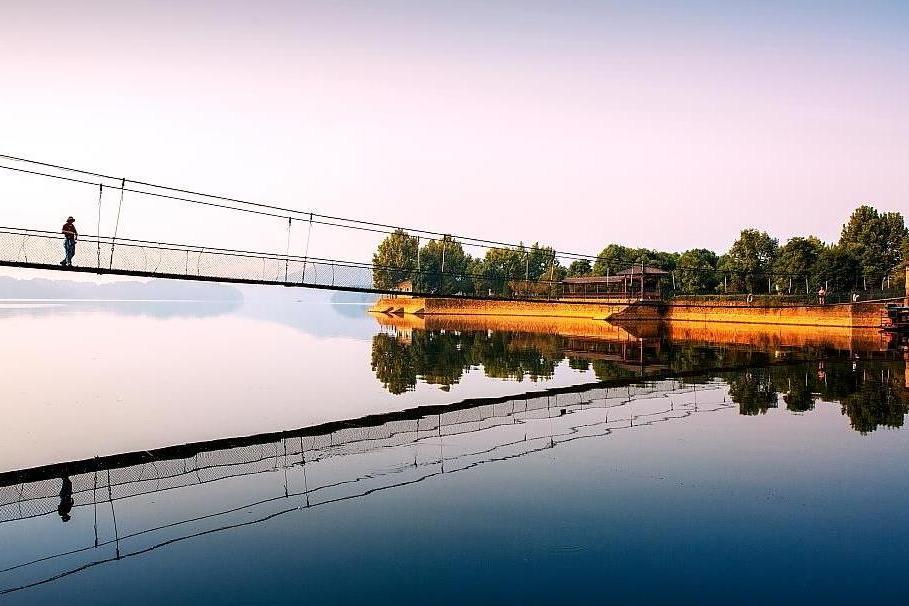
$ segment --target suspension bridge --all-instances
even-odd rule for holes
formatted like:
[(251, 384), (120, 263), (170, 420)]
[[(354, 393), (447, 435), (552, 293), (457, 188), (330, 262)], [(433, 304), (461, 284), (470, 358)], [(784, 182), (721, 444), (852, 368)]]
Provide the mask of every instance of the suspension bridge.
[[(59, 272), (63, 271), (104, 275), (298, 287), (420, 297), (558, 301), (562, 303), (577, 302), (578, 285), (564, 282), (566, 267), (577, 260), (592, 264), (598, 260), (596, 255), (539, 248), (531, 270), (531, 250), (525, 245), (323, 214), (114, 176), (0, 153), (0, 175), (67, 186), (66, 197), (92, 195), (96, 200), (96, 233), (80, 233), (72, 267), (61, 267), (63, 236), (59, 231), (25, 226), (4, 226), (4, 218), (0, 215), (0, 266)], [(164, 201), (212, 211), (216, 210), (270, 221), (285, 232), (282, 243), (272, 242), (267, 251), (252, 247), (213, 246), (145, 238), (126, 237), (119, 232), (124, 201), (134, 204)], [(782, 304), (791, 304), (798, 299), (812, 300), (808, 276), (800, 274), (730, 272), (701, 267), (675, 267), (663, 272), (660, 298), (675, 292), (677, 278), (683, 274), (706, 274), (729, 293), (736, 293), (735, 284), (765, 283), (770, 293), (772, 284), (788, 284), (785, 293), (774, 296)], [(310, 254), (314, 229), (330, 230), (329, 238), (341, 251), (353, 236), (367, 236), (371, 251), (388, 235), (401, 231), (417, 241), (414, 256), (385, 264)], [(506, 251), (524, 256), (509, 269), (497, 270), (494, 277), (472, 265), (452, 261), (458, 251), (471, 250), (479, 260), (488, 251)], [(594, 294), (586, 297), (634, 301), (654, 298), (643, 284), (649, 270), (640, 265), (624, 271), (625, 291)], [(437, 243), (438, 258), (420, 260), (420, 243)], [(892, 292), (883, 290), (862, 294), (863, 299), (903, 296), (900, 284)], [(20, 204), (42, 205), (48, 202), (39, 195), (25, 197)], [(291, 254), (292, 233), (301, 238), (299, 254)], [(23, 193), (5, 193), (0, 179), (0, 196), (18, 200)], [(102, 215), (112, 218), (108, 234), (102, 233)], [(200, 239), (211, 240), (213, 230), (200, 230)], [(838, 300), (832, 292), (827, 298), (830, 304)], [(58, 215), (46, 219), (57, 226)], [(605, 266), (607, 282), (612, 270)], [(491, 282), (501, 286), (497, 289), (488, 288)], [(30, 180), (20, 183), (28, 190)]]
[[(0, 154), (0, 171), (43, 181), (61, 182), (76, 188), (94, 190), (97, 197), (97, 233), (83, 233), (79, 235), (72, 267), (61, 267), (63, 236), (60, 232), (17, 226), (0, 226), (0, 266), (106, 275), (285, 286), (391, 294), (401, 293), (405, 287), (394, 284), (378, 287), (377, 275), (397, 275), (404, 272), (424, 289), (414, 293), (410, 286), (405, 289), (410, 295), (443, 296), (444, 284), (473, 282), (484, 277), (466, 268), (446, 266), (446, 246), (480, 249), (518, 249), (521, 245), (328, 215), (187, 190)], [(121, 212), (127, 195), (140, 201), (164, 200), (278, 221), (286, 230), (286, 239), (280, 252), (245, 249), (229, 248), (124, 237), (119, 233)], [(377, 265), (370, 262), (318, 257), (309, 254), (313, 228), (337, 229), (336, 239), (341, 242), (355, 234), (365, 234), (374, 238), (373, 250), (380, 240), (400, 229), (423, 242), (440, 242), (442, 259), (431, 267), (422, 267), (417, 253), (416, 264), (407, 266)], [(552, 299), (560, 296), (560, 283), (550, 270), (548, 277), (506, 276), (507, 280), (519, 280), (534, 287), (526, 289), (528, 297)], [(108, 235), (100, 234), (103, 200), (113, 193), (115, 221)], [(596, 257), (577, 253), (553, 251), (547, 262), (551, 269), (563, 262)], [(302, 254), (290, 254), (291, 232), (302, 227), (305, 234)], [(462, 292), (445, 292), (444, 296), (495, 297), (492, 293)]]

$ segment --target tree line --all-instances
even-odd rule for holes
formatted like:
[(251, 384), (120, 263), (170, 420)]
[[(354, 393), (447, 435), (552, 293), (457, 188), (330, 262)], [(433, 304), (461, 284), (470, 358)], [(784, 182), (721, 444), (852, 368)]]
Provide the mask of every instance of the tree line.
[(728, 251), (722, 255), (705, 248), (695, 248), (679, 253), (609, 244), (594, 259), (576, 258), (565, 267), (554, 248), (537, 243), (507, 248), (488, 248), (482, 257), (470, 256), (460, 243), (448, 236), (422, 244), (419, 238), (400, 229), (381, 241), (373, 257), (374, 286), (379, 289), (394, 289), (409, 279), (415, 291), (448, 294), (514, 295), (556, 294), (556, 284), (566, 277), (605, 276), (642, 264), (669, 271), (672, 291), (679, 294), (745, 293), (766, 294), (807, 294), (823, 286), (829, 292), (900, 289), (903, 284), (902, 269), (909, 258), (909, 235), (903, 215), (898, 212), (880, 212), (871, 206), (863, 205), (854, 210), (843, 227), (838, 242), (826, 243), (813, 235), (792, 237), (783, 244), (766, 232), (754, 229), (743, 229)]
[(512, 248), (488, 248), (483, 257), (474, 257), (465, 251), (461, 243), (448, 236), (435, 240), (430, 240), (421, 246), (419, 238), (399, 229), (393, 232), (380, 243), (373, 257), (373, 278), (375, 289), (394, 289), (406, 281), (410, 281), (415, 291), (445, 294), (491, 294), (502, 295), (525, 294), (544, 294), (568, 274), (560, 263), (553, 248), (535, 243), (530, 246), (519, 245)]

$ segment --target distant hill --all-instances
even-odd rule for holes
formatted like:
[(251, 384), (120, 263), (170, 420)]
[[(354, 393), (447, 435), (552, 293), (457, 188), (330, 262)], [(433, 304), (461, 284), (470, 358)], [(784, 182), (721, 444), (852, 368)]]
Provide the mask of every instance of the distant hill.
[(244, 300), (241, 291), (231, 286), (221, 284), (186, 282), (167, 280), (152, 280), (147, 282), (129, 281), (100, 284), (62, 280), (34, 279), (22, 279), (0, 276), (0, 299), (77, 299), (100, 300), (168, 300), (223, 301), (238, 302)]

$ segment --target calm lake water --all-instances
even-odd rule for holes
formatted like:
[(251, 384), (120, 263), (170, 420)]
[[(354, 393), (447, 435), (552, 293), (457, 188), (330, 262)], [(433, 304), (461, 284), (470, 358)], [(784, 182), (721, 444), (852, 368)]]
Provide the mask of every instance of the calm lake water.
[(0, 301), (4, 417), (0, 437), (0, 603), (182, 604), (637, 603), (906, 603), (902, 578), (909, 551), (909, 433), (903, 428), (909, 402), (906, 353), (876, 332), (757, 330), (744, 326), (611, 326), (603, 322), (370, 317), (362, 304), (333, 302), (327, 294), (249, 288), (241, 301), (108, 302), (43, 300)]

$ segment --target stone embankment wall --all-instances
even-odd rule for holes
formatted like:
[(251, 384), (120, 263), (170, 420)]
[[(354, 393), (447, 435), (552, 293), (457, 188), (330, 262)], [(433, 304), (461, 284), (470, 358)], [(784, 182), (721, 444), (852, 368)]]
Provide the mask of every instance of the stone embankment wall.
[(806, 305), (779, 307), (727, 301), (709, 302), (694, 300), (676, 299), (665, 307), (664, 319), (672, 321), (683, 321), (741, 323), (864, 328), (879, 328), (885, 303), (865, 302), (852, 304)]
[(714, 301), (675, 299), (668, 303), (642, 302), (620, 303), (605, 303), (593, 301), (555, 301), (551, 302), (479, 300), (448, 298), (392, 297), (379, 299), (370, 310), (377, 313), (434, 315), (572, 318), (619, 321), (645, 321), (658, 320), (692, 322), (711, 322), (861, 328), (880, 328), (881, 318), (886, 302), (866, 302), (851, 304), (776, 306), (740, 301)]
[[(606, 303), (590, 301), (553, 302), (535, 301), (511, 301), (445, 298), (399, 297), (380, 298), (370, 310), (374, 312), (434, 315), (469, 315), (582, 318), (604, 320), (626, 311), (630, 308), (628, 303)], [(653, 306), (646, 306), (632, 312), (636, 319), (659, 319), (659, 309)]]

